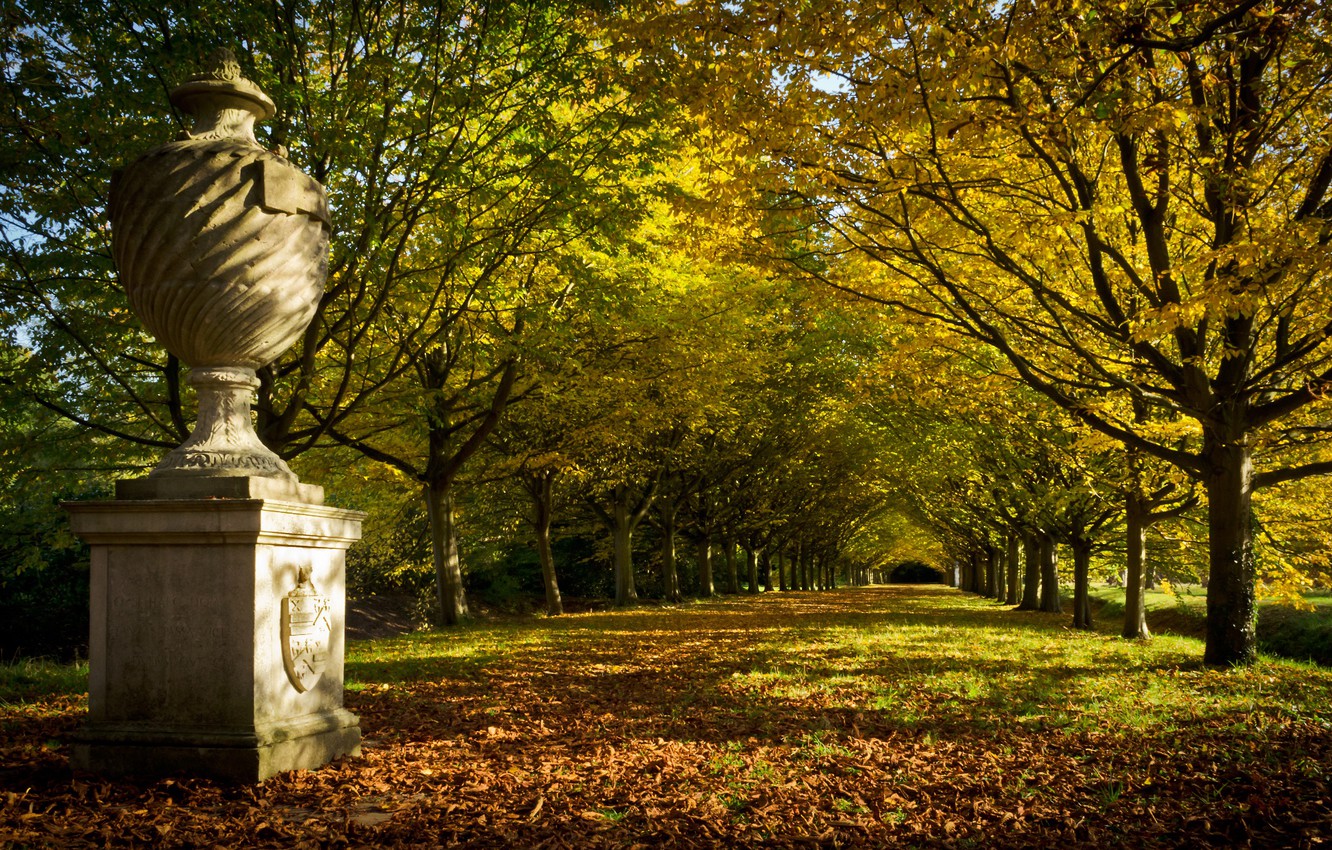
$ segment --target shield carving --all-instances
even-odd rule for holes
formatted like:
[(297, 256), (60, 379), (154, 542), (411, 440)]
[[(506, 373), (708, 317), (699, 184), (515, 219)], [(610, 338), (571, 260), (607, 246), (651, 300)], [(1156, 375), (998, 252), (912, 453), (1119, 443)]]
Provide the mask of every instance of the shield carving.
[(317, 593), (310, 579), (310, 567), (300, 567), (298, 585), (283, 598), (281, 608), (281, 641), (285, 671), (292, 685), (299, 692), (306, 692), (315, 685), (323, 673), (327, 663), (331, 632), (329, 598)]

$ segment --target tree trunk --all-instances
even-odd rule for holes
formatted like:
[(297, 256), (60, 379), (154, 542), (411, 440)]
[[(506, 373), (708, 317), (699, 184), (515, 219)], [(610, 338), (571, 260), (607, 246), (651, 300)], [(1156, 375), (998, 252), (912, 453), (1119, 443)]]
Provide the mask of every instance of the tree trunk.
[(1074, 605), (1073, 626), (1078, 629), (1091, 630), (1093, 626), (1089, 588), (1089, 574), (1092, 547), (1090, 541), (1082, 540), (1074, 540), (1072, 544), (1074, 563)]
[(553, 510), (553, 484), (556, 473), (546, 472), (532, 477), (528, 493), (532, 494), (533, 522), (538, 557), (541, 568), (548, 615), (557, 616), (563, 614), (562, 599), (558, 585), (551, 544), (550, 533)]
[(1144, 574), (1145, 548), (1148, 522), (1147, 513), (1138, 494), (1130, 492), (1126, 505), (1127, 551), (1125, 581), (1125, 609), (1122, 636), (1129, 639), (1148, 639), (1150, 635), (1145, 618), (1145, 599)]
[(676, 508), (668, 503), (661, 506), (661, 547), (663, 586), (663, 595), (667, 602), (677, 603), (682, 601), (679, 577), (675, 554), (676, 521)]
[(1023, 591), (1018, 610), (1039, 610), (1040, 561), (1039, 554), (1040, 548), (1037, 535), (1030, 531), (1024, 531), (1022, 537), (1024, 563), (1023, 572)]
[(1252, 464), (1247, 445), (1241, 438), (1223, 443), (1206, 434), (1205, 454), (1210, 462), (1204, 480), (1208, 499), (1209, 565), (1204, 663), (1213, 666), (1231, 666), (1249, 664), (1256, 660), (1255, 609), (1255, 566), (1251, 524)]
[(735, 545), (734, 541), (727, 536), (723, 541), (724, 558), (726, 566), (727, 594), (739, 594), (740, 590)]
[(762, 577), (765, 592), (773, 592), (772, 571), (772, 562), (769, 550), (765, 547), (760, 554), (760, 570)]
[(705, 533), (700, 536), (696, 544), (696, 548), (698, 567), (698, 575), (699, 595), (704, 598), (709, 598), (715, 595), (715, 588), (712, 568), (711, 545), (711, 540), (709, 535)]
[(548, 615), (553, 616), (563, 615), (562, 599), (557, 580), (551, 544), (549, 525), (536, 533), (537, 550), (542, 572)]
[(615, 585), (615, 605), (622, 607), (637, 603), (637, 597), (632, 559), (632, 535), (633, 529), (628, 501), (629, 497), (627, 488), (617, 487), (614, 494), (614, 502), (612, 510), (613, 566)]
[(1006, 573), (1006, 593), (1005, 604), (1016, 606), (1020, 601), (1020, 561), (1019, 536), (1015, 533), (1010, 532), (1007, 537), (1007, 545), (1006, 558), (1007, 562)]
[(1006, 549), (995, 548), (994, 553), (995, 563), (994, 574), (995, 578), (992, 587), (991, 597), (1001, 604), (1004, 602), (1006, 589), (1006, 578), (1007, 556)]
[(785, 562), (784, 551), (779, 548), (776, 554), (776, 566), (778, 577), (778, 582), (779, 590), (783, 592), (788, 590), (787, 576), (785, 568)]
[(1042, 535), (1040, 543), (1040, 578), (1041, 582), (1040, 605), (1040, 610), (1050, 613), (1062, 613), (1062, 606), (1058, 578), (1057, 566), (1058, 560), (1056, 544), (1049, 535)]
[(748, 586), (747, 590), (749, 594), (759, 594), (758, 557), (758, 553), (752, 546), (746, 548), (746, 561)]
[(1000, 564), (998, 550), (992, 546), (987, 546), (985, 564), (985, 582), (984, 595), (992, 599), (1001, 599), (1000, 586)]
[(469, 615), (463, 587), (457, 537), (454, 521), (452, 482), (433, 482), (424, 488), (431, 531), (433, 559), (437, 578), (437, 600), (442, 623), (446, 625), (456, 625)]

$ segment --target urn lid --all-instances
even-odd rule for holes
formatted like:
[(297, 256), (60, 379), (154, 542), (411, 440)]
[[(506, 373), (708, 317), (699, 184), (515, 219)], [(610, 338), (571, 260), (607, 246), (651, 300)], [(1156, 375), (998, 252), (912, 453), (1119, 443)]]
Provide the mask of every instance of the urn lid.
[(275, 103), (258, 86), (241, 75), (240, 67), (230, 49), (220, 48), (211, 55), (204, 73), (190, 78), (172, 90), (169, 95), (171, 103), (189, 114), (199, 116), (199, 108), (207, 109), (223, 101), (236, 99), (235, 107), (248, 109), (260, 119), (272, 118), (276, 112)]

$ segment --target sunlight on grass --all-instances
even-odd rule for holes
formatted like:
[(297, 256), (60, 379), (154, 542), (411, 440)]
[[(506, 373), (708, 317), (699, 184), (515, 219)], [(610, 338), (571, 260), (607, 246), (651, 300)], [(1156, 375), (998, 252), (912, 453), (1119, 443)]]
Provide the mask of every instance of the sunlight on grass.
[[(1147, 642), (1123, 641), (1111, 634), (1069, 630), (1066, 615), (1016, 613), (986, 601), (937, 588), (897, 601), (891, 611), (820, 605), (820, 596), (802, 596), (803, 616), (738, 630), (725, 617), (727, 603), (710, 602), (677, 608), (602, 612), (524, 624), (487, 625), (352, 645), (348, 661), (349, 689), (443, 677), (467, 679), (483, 676), (487, 665), (520, 656), (552, 663), (575, 651), (585, 659), (577, 671), (585, 678), (605, 678), (609, 687), (620, 677), (649, 674), (694, 653), (726, 653), (752, 661), (729, 674), (720, 687), (752, 703), (748, 716), (768, 705), (812, 705), (820, 710), (857, 711), (877, 724), (934, 733), (961, 728), (991, 732), (1008, 727), (1069, 731), (1166, 731), (1201, 720), (1232, 716), (1259, 725), (1297, 718), (1329, 718), (1332, 707), (1332, 673), (1305, 665), (1266, 661), (1248, 670), (1216, 671), (1200, 667), (1201, 644), (1193, 639), (1164, 635)], [(627, 663), (624, 654), (588, 664), (587, 652), (607, 641), (639, 644), (641, 663)], [(744, 604), (781, 606), (792, 600), (774, 595)]]
[[(993, 732), (1010, 726), (1029, 730), (1166, 732), (1200, 720), (1232, 716), (1257, 725), (1301, 718), (1332, 716), (1332, 673), (1305, 665), (1266, 661), (1248, 670), (1214, 671), (1200, 667), (1201, 645), (1194, 639), (1164, 635), (1147, 642), (1123, 641), (1109, 633), (1085, 633), (1067, 629), (1067, 616), (1012, 612), (991, 602), (941, 590), (918, 593), (889, 611), (821, 607), (817, 596), (803, 598), (808, 615), (739, 630), (725, 620), (727, 603), (709, 602), (676, 608), (601, 612), (523, 624), (490, 624), (351, 645), (348, 661), (348, 686), (350, 690), (442, 677), (467, 680), (483, 676), (488, 665), (520, 656), (555, 664), (568, 653), (581, 653), (580, 676), (613, 684), (619, 677), (650, 674), (690, 654), (725, 652), (753, 660), (731, 673), (719, 687), (751, 702), (750, 717), (763, 706), (797, 705), (856, 712), (875, 723), (933, 734), (959, 728)], [(623, 654), (588, 663), (588, 652), (608, 640), (640, 645), (639, 663), (627, 662)], [(674, 718), (696, 698), (691, 694), (665, 714)], [(781, 605), (791, 600), (773, 596), (745, 603)], [(1186, 606), (1202, 601), (1184, 596)]]
[(348, 643), (346, 659), (346, 677), (348, 690), (359, 690), (371, 683), (393, 683), (429, 679), (441, 676), (475, 676), (486, 665), (517, 649), (541, 645), (547, 638), (540, 626), (528, 623), (461, 625), (447, 631), (416, 632), (405, 636), (371, 641), (356, 641)]
[[(733, 674), (730, 684), (757, 699), (804, 701), (818, 694), (834, 697), (827, 704), (851, 706), (907, 728), (964, 726), (984, 731), (1010, 725), (1078, 731), (1112, 730), (1165, 731), (1202, 719), (1233, 715), (1259, 724), (1309, 716), (1329, 717), (1332, 676), (1325, 670), (1267, 661), (1245, 671), (1216, 671), (1200, 668), (1201, 645), (1195, 640), (1167, 635), (1145, 643), (1124, 641), (1110, 635), (1078, 632), (1062, 627), (1067, 617), (1013, 613), (982, 600), (939, 595), (912, 600), (912, 611), (900, 615), (907, 621), (913, 613), (927, 622), (891, 622), (871, 626), (841, 622), (834, 613), (795, 639), (783, 634), (779, 643), (760, 642), (760, 648), (782, 653), (781, 666)], [(929, 618), (947, 612), (953, 621), (949, 629), (929, 624)], [(1300, 691), (1311, 686), (1325, 697), (1319, 701)]]

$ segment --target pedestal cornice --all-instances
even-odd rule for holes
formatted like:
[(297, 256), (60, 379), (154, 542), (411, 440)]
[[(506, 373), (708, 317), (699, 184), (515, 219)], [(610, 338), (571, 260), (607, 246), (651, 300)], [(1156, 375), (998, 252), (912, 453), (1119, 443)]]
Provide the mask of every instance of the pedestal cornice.
[(362, 512), (309, 504), (261, 499), (187, 499), (147, 500), (120, 500), (67, 502), (62, 504), (70, 514), (72, 530), (91, 544), (103, 543), (148, 545), (215, 544), (263, 544), (345, 549), (361, 537), (360, 525), (365, 516)]

